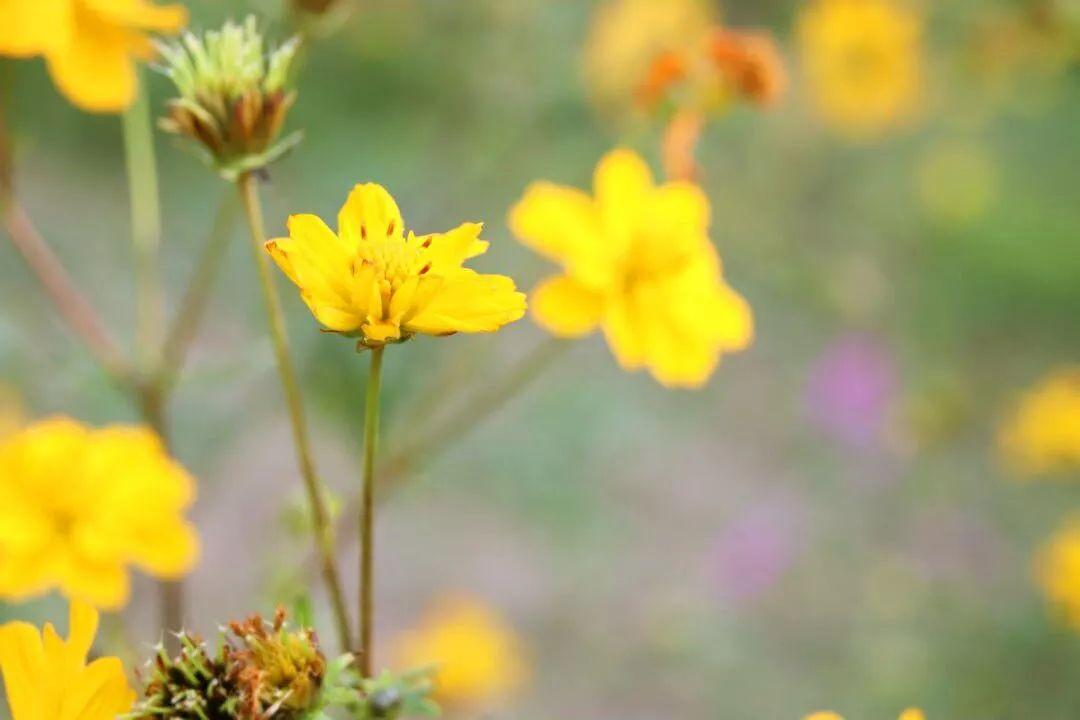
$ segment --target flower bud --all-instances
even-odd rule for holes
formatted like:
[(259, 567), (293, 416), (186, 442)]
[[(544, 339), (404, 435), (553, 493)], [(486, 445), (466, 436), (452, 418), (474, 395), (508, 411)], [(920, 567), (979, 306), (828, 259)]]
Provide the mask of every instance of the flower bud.
[(175, 84), (180, 96), (169, 100), (167, 115), (159, 123), (165, 131), (192, 139), (203, 148), (209, 160), (226, 180), (233, 180), (241, 174), (263, 168), (281, 156), (299, 142), (302, 133), (297, 132), (279, 139), (286, 116), (297, 96), (289, 83), (289, 72), (300, 42), (295, 37), (271, 52), (264, 52), (264, 40), (252, 15), (242, 25), (228, 20), (221, 29), (198, 35), (187, 33), (178, 42), (158, 45), (163, 62), (159, 69)]

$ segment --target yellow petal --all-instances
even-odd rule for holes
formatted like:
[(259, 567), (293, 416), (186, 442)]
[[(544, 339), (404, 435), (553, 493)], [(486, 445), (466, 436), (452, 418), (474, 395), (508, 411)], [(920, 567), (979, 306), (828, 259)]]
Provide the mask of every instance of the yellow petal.
[(72, 31), (73, 11), (71, 0), (0, 0), (0, 55), (28, 57), (44, 53), (65, 45), (69, 40)]
[(401, 338), (401, 330), (398, 323), (391, 321), (379, 321), (363, 324), (362, 330), (365, 338), (375, 343), (385, 343), (391, 340), (395, 340)]
[(920, 710), (922, 709), (912, 707), (904, 710), (899, 716), (899, 720), (925, 720), (925, 714)]
[(118, 25), (152, 31), (163, 34), (176, 34), (188, 23), (188, 13), (184, 6), (177, 4), (160, 6), (146, 0), (80, 0), (104, 18)]
[(98, 628), (99, 616), (97, 611), (92, 605), (77, 599), (73, 599), (70, 604), (69, 615), (68, 649), (72, 656), (78, 659), (80, 665), (84, 662), (89, 652)]
[(342, 333), (348, 333), (359, 329), (363, 322), (363, 318), (360, 314), (344, 308), (337, 304), (332, 304), (307, 293), (303, 293), (302, 298), (318, 321), (330, 331)]
[(530, 307), (533, 317), (537, 323), (553, 334), (562, 337), (576, 337), (584, 335), (595, 329), (600, 322), (603, 314), (603, 297), (586, 286), (567, 276), (546, 279), (533, 290), (530, 302)]
[(8, 703), (14, 720), (48, 720), (46, 690), (43, 681), (47, 673), (43, 643), (37, 628), (23, 622), (12, 622), (0, 627), (0, 668), (3, 674)]
[(136, 692), (129, 686), (121, 660), (113, 656), (96, 660), (88, 665), (80, 674), (65, 698), (61, 718), (65, 720), (111, 720), (131, 709), (136, 699)]
[(635, 265), (649, 267), (656, 270), (683, 262), (687, 258), (703, 251), (710, 243), (708, 236), (710, 217), (709, 201), (702, 190), (694, 184), (685, 182), (667, 183), (648, 194), (642, 213), (640, 226), (635, 229), (633, 248)]
[(465, 260), (483, 254), (488, 249), (488, 243), (479, 239), (483, 226), (479, 223), (465, 223), (446, 233), (435, 234), (414, 238), (412, 242), (427, 243), (427, 259), (431, 263), (430, 272), (437, 275), (444, 275), (460, 267)]
[(198, 560), (200, 551), (198, 535), (194, 527), (183, 519), (168, 522), (158, 522), (151, 528), (146, 528), (133, 545), (132, 561), (139, 564), (149, 573), (159, 578), (178, 579), (190, 572)]
[(73, 104), (86, 111), (113, 113), (121, 112), (131, 104), (137, 91), (137, 83), (134, 62), (129, 53), (130, 31), (105, 21), (100, 16), (75, 3), (76, 28), (68, 44), (50, 50), (47, 56), (49, 70), (57, 87)]
[(292, 262), (289, 256), (281, 247), (281, 242), (288, 243), (288, 239), (283, 238), (279, 238), (268, 241), (265, 245), (265, 248), (277, 265), (294, 284), (300, 285), (298, 278), (292, 266)]
[[(460, 332), (492, 332), (509, 323), (520, 319), (524, 314), (526, 307), (525, 295), (517, 291), (511, 278), (499, 275), (481, 275), (469, 270), (463, 270), (458, 274), (446, 279), (434, 278), (426, 284), (437, 286), (437, 290), (416, 314), (406, 319), (405, 328), (410, 331), (438, 335)], [(418, 288), (418, 295), (423, 295), (423, 288)]]
[(376, 239), (403, 236), (403, 221), (397, 205), (393, 198), (385, 188), (375, 183), (357, 184), (349, 195), (339, 214), (338, 220), (340, 236), (349, 247), (353, 248), (364, 242), (372, 242)]
[(843, 718), (838, 714), (834, 712), (825, 711), (823, 712), (816, 712), (806, 716), (803, 720), (843, 720)]
[(639, 369), (644, 361), (645, 354), (644, 335), (642, 331), (637, 302), (633, 294), (628, 293), (610, 297), (605, 306), (602, 328), (609, 347), (620, 366), (627, 370)]
[(602, 223), (608, 242), (624, 247), (629, 244), (654, 186), (652, 173), (645, 161), (634, 152), (624, 149), (616, 149), (601, 159), (594, 173), (594, 189)]
[(82, 599), (102, 609), (115, 610), (126, 604), (130, 591), (130, 581), (124, 566), (119, 562), (102, 562), (71, 554), (59, 569), (59, 583), (62, 589), (69, 597)]

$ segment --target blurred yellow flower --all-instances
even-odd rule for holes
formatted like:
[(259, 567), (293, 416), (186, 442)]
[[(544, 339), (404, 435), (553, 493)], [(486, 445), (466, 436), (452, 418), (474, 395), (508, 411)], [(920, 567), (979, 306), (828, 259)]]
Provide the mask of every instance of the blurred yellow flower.
[(872, 137), (909, 118), (915, 111), (920, 100), (922, 20), (920, 16), (898, 0), (812, 0), (801, 13), (798, 29), (804, 68), (817, 110), (826, 121), (853, 137)]
[(187, 472), (168, 456), (158, 437), (146, 428), (122, 426), (92, 429), (64, 417), (37, 422), (0, 443), (0, 558), (0, 597), (19, 600), (57, 587), (67, 595), (109, 609), (121, 607), (129, 596), (128, 564), (133, 564), (160, 578), (179, 578), (192, 568), (199, 552), (196, 531), (181, 515), (194, 499), (194, 482)]
[(400, 636), (395, 642), (393, 658), (402, 667), (411, 669), (435, 664), (435, 694), (439, 701), (448, 705), (473, 707), (505, 698), (521, 688), (526, 680), (528, 672), (520, 641), (513, 629), (499, 614), (480, 599), (464, 594), (444, 596), (428, 611), (417, 629)]
[(646, 367), (661, 384), (674, 387), (699, 387), (708, 380), (723, 353), (744, 349), (753, 339), (752, 314), (747, 302), (723, 281), (720, 260), (708, 237), (710, 209), (706, 195), (694, 184), (674, 182), (656, 186), (647, 164), (633, 152), (620, 149), (607, 154), (595, 169), (594, 197), (576, 189), (539, 181), (531, 186), (509, 215), (510, 226), (523, 243), (561, 264), (565, 273), (543, 281), (532, 293), (533, 316), (540, 325), (559, 337), (580, 337), (600, 327), (619, 364), (628, 371)]
[(86, 661), (98, 626), (98, 614), (92, 606), (73, 600), (69, 613), (69, 636), (66, 641), (60, 638), (53, 626), (47, 623), (41, 633), (33, 626), (24, 622), (11, 622), (0, 627), (0, 670), (3, 674), (8, 704), (13, 720), (111, 720), (132, 708), (136, 695), (128, 683), (121, 661), (114, 657), (100, 657), (87, 665)]
[(1053, 472), (1080, 469), (1080, 366), (1068, 366), (1053, 371), (1022, 397), (1010, 418), (1003, 424), (998, 437), (999, 448), (1006, 463), (1013, 471), (1023, 476), (1030, 476)]
[(418, 333), (440, 336), (461, 332), (493, 332), (525, 315), (526, 300), (508, 276), (479, 274), (462, 266), (466, 260), (486, 252), (488, 243), (479, 239), (482, 225), (468, 222), (449, 232), (417, 236), (411, 231), (406, 235), (401, 214), (392, 196), (379, 184), (361, 184), (355, 187), (339, 213), (337, 234), (315, 215), (292, 215), (288, 221), (289, 237), (272, 240), (265, 247), (285, 274), (296, 284), (311, 312), (329, 331), (359, 338), (360, 343), (369, 347), (404, 341)]
[[(826, 712), (816, 712), (809, 715), (805, 716), (804, 720), (845, 720), (842, 716), (834, 712), (824, 711)], [(925, 715), (919, 708), (908, 708), (901, 713), (898, 720), (925, 720)]]
[(187, 10), (181, 5), (156, 6), (147, 0), (0, 0), (0, 54), (21, 57), (44, 55), (53, 80), (65, 97), (81, 109), (93, 112), (120, 112), (130, 105), (137, 92), (136, 61), (154, 57), (154, 48), (148, 32), (171, 34), (179, 31), (187, 22)]
[(1080, 516), (1076, 516), (1054, 535), (1038, 554), (1035, 561), (1035, 572), (1036, 578), (1047, 598), (1062, 614), (1067, 623), (1080, 632)]
[(584, 60), (585, 77), (599, 105), (616, 109), (626, 109), (637, 100), (638, 91), (657, 59), (669, 52), (697, 45), (708, 32), (715, 18), (708, 4), (699, 0), (608, 0), (596, 10), (585, 47)]

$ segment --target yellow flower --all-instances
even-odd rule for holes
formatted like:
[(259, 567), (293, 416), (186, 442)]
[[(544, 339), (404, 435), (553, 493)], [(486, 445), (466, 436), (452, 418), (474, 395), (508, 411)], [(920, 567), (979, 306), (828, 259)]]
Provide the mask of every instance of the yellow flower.
[(1047, 543), (1036, 557), (1035, 566), (1036, 578), (1048, 600), (1061, 611), (1065, 619), (1071, 626), (1080, 631), (1080, 515), (1073, 518)]
[(82, 599), (109, 610), (123, 605), (129, 596), (128, 564), (133, 564), (160, 578), (178, 578), (193, 568), (198, 552), (198, 540), (194, 529), (181, 515), (194, 498), (194, 482), (184, 469), (168, 457), (158, 437), (146, 428), (119, 426), (93, 430), (65, 417), (35, 423), (0, 443), (0, 553), (0, 597), (20, 599), (58, 588), (70, 597)]
[[(809, 715), (805, 716), (804, 720), (844, 720), (842, 716), (834, 712), (825, 711), (823, 712), (816, 712)], [(899, 720), (925, 720), (925, 715), (919, 708), (909, 708), (900, 713)]]
[(449, 705), (475, 706), (504, 698), (520, 688), (526, 680), (527, 668), (520, 642), (511, 626), (490, 607), (479, 599), (466, 595), (445, 596), (430, 609), (418, 628), (396, 639), (393, 656), (402, 668), (412, 668), (436, 665), (435, 694), (440, 701)]
[(814, 0), (802, 11), (798, 28), (804, 67), (817, 109), (824, 119), (852, 136), (864, 137), (877, 135), (913, 115), (919, 100), (921, 76), (920, 62), (921, 18), (913, 11), (893, 0)]
[(418, 333), (440, 336), (461, 332), (492, 332), (522, 317), (527, 303), (508, 276), (479, 274), (462, 266), (465, 260), (484, 253), (489, 245), (479, 238), (482, 225), (468, 222), (446, 233), (417, 236), (411, 231), (406, 235), (402, 217), (392, 196), (378, 184), (361, 184), (355, 187), (339, 213), (337, 234), (315, 215), (292, 215), (288, 221), (289, 237), (272, 240), (265, 247), (285, 274), (296, 284), (311, 312), (329, 331), (359, 338), (359, 344), (370, 347), (404, 341)]
[(1016, 473), (1025, 476), (1080, 469), (1080, 366), (1069, 366), (1052, 372), (1022, 398), (1011, 417), (1004, 423), (999, 433), (998, 442), (1001, 453), (1007, 465)]
[(187, 23), (187, 11), (180, 5), (157, 6), (146, 0), (0, 0), (0, 54), (21, 57), (43, 55), (56, 85), (69, 100), (81, 109), (93, 112), (120, 112), (130, 105), (137, 92), (136, 60), (148, 60), (154, 56), (154, 48), (147, 32), (176, 33)]
[(110, 720), (132, 708), (136, 694), (128, 684), (121, 661), (114, 657), (99, 658), (86, 665), (86, 660), (97, 630), (98, 614), (91, 606), (74, 600), (69, 610), (69, 636), (66, 641), (61, 639), (51, 624), (45, 624), (42, 634), (33, 626), (23, 622), (12, 622), (0, 627), (0, 666), (4, 679), (8, 703), (13, 720)]
[(667, 53), (698, 45), (709, 31), (714, 18), (707, 3), (700, 0), (609, 0), (596, 10), (585, 47), (584, 72), (594, 96), (601, 105), (622, 110), (634, 103), (640, 87), (656, 60)]
[(698, 387), (707, 381), (723, 353), (743, 349), (752, 341), (752, 314), (746, 301), (723, 281), (719, 258), (708, 237), (710, 207), (701, 189), (690, 183), (674, 182), (656, 186), (646, 162), (628, 150), (615, 150), (600, 161), (594, 176), (595, 198), (579, 190), (543, 182), (532, 185), (510, 213), (510, 226), (523, 243), (563, 265), (564, 274), (544, 280), (533, 292), (531, 304), (535, 321), (558, 337), (576, 337), (601, 328), (616, 359), (627, 371), (646, 367), (658, 381), (667, 386)]

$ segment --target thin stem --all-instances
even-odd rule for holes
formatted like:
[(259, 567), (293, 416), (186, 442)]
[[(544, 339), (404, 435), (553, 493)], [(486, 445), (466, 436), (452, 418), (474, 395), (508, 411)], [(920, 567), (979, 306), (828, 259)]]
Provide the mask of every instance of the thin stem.
[(136, 355), (141, 371), (146, 372), (157, 365), (160, 348), (160, 336), (164, 313), (160, 261), (161, 228), (159, 195), (150, 102), (147, 89), (141, 86), (134, 102), (124, 114), (122, 124), (131, 208), (131, 224), (137, 288)]
[(25, 211), (15, 198), (14, 181), (14, 161), (6, 115), (7, 102), (10, 91), (10, 66), (4, 61), (0, 66), (0, 214), (3, 226), (14, 245), (73, 334), (81, 341), (108, 374), (121, 382), (126, 382), (131, 372), (123, 354), (93, 307), (77, 288), (58, 258), (38, 231)]
[[(168, 446), (165, 400), (160, 387), (149, 379), (158, 366), (164, 302), (160, 263), (161, 223), (156, 159), (149, 94), (145, 87), (139, 87), (134, 102), (123, 114), (122, 125), (131, 213), (131, 229), (135, 263), (136, 289), (136, 393), (144, 421), (154, 429)], [(181, 581), (161, 581), (161, 624), (166, 633), (181, 630), (184, 622), (183, 589)]]
[(212, 290), (219, 274), (223, 259), (238, 218), (234, 200), (231, 195), (224, 197), (219, 205), (211, 231), (207, 237), (181, 304), (165, 338), (158, 378), (163, 389), (170, 389), (176, 380), (205, 311)]
[(245, 172), (237, 182), (251, 235), (253, 256), (263, 294), (280, 378), (290, 418), (300, 473), (303, 479), (312, 511), (316, 549), (320, 558), (323, 578), (332, 604), (340, 643), (343, 650), (351, 648), (351, 632), (341, 584), (337, 570), (329, 514), (314, 465), (300, 391), (289, 348), (283, 311), (275, 288), (267, 255), (264, 249), (265, 237), (261, 208), (255, 176)]
[(375, 467), (379, 428), (380, 393), (383, 347), (377, 347), (371, 350), (371, 362), (365, 400), (363, 473), (361, 493), (360, 524), (360, 669), (363, 677), (371, 677), (373, 668), (374, 573), (373, 563), (374, 559), (374, 501)]

